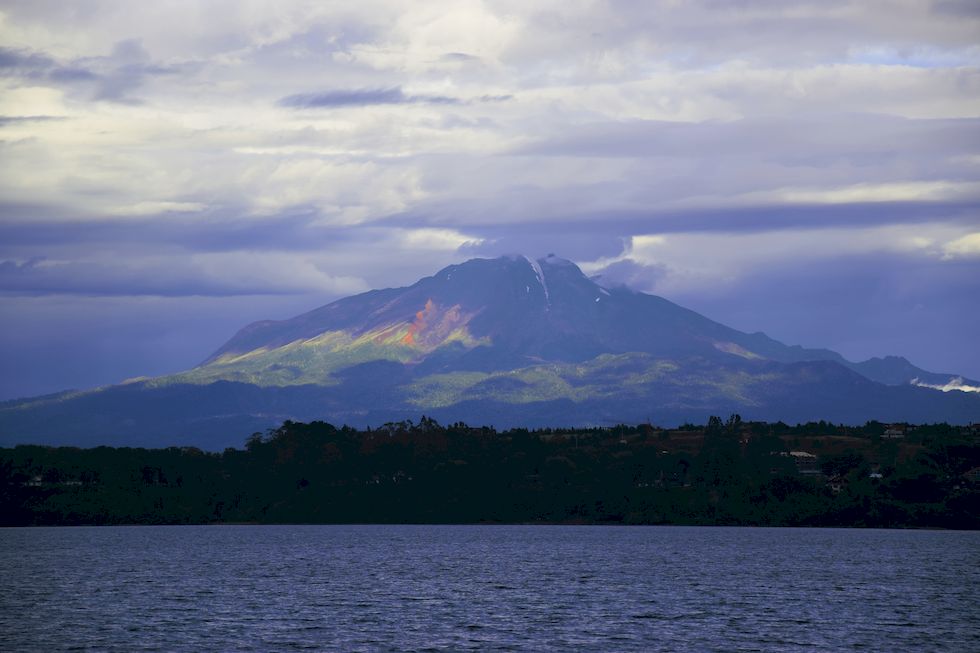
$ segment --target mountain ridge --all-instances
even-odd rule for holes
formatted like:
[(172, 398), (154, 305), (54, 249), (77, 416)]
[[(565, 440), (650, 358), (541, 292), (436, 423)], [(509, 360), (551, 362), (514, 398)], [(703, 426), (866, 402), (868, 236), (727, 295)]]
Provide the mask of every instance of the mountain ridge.
[(471, 260), (445, 268), (406, 287), (381, 289), (343, 298), (286, 320), (256, 322), (242, 328), (198, 366), (182, 373), (132, 381), (117, 386), (0, 404), (0, 443), (72, 438), (159, 442), (161, 438), (207, 446), (239, 444), (244, 434), (233, 428), (268, 428), (285, 419), (325, 419), (360, 425), (422, 413), (452, 421), (494, 421), (498, 426), (545, 425), (542, 420), (566, 420), (563, 427), (655, 418), (663, 422), (702, 421), (709, 415), (736, 412), (753, 419), (866, 421), (870, 419), (967, 422), (980, 420), (980, 394), (920, 387), (921, 383), (948, 388), (957, 376), (924, 371), (899, 356), (853, 362), (830, 350), (786, 345), (760, 332), (743, 333), (660, 297), (621, 287), (605, 287), (586, 277), (573, 262), (551, 256), (540, 259), (514, 256)]
[[(358, 335), (382, 325), (392, 326), (421, 316), (417, 309), (423, 295), (427, 296), (422, 307), (430, 304), (428, 283), (444, 278), (448, 281), (465, 266), (501, 262), (527, 265), (542, 290), (541, 294), (532, 294), (529, 285), (525, 286), (530, 297), (551, 305), (545, 272), (557, 268), (574, 279), (578, 291), (593, 295), (597, 304), (604, 297), (625, 296), (657, 302), (661, 313), (666, 309), (673, 313), (674, 325), (684, 317), (700, 322), (700, 330), (710, 329), (719, 340), (713, 343), (715, 347), (732, 354), (753, 355), (786, 363), (816, 360), (833, 360), (873, 380), (890, 385), (901, 385), (915, 379), (931, 383), (947, 383), (959, 375), (930, 372), (913, 365), (905, 357), (891, 356), (852, 362), (830, 349), (817, 349), (785, 344), (761, 332), (747, 333), (738, 331), (656, 295), (637, 292), (622, 286), (606, 287), (586, 277), (572, 261), (550, 256), (536, 261), (525, 256), (512, 255), (495, 259), (472, 259), (462, 264), (452, 265), (407, 287), (376, 290), (341, 299), (288, 320), (256, 322), (246, 326), (201, 364), (208, 365), (231, 353), (245, 353), (259, 344), (256, 340), (264, 334), (270, 347), (283, 346), (302, 339), (314, 337), (332, 329), (342, 329), (356, 322), (343, 311), (343, 306), (360, 299), (370, 299), (369, 307), (375, 312), (375, 321), (357, 331)], [(400, 294), (399, 311), (384, 320), (377, 319), (377, 313)], [(616, 351), (649, 351), (649, 347), (638, 345), (634, 340), (633, 347), (619, 346)], [(341, 318), (330, 325), (324, 324), (324, 319)], [(277, 330), (278, 334), (269, 342), (268, 332)], [(480, 336), (494, 335), (488, 330)], [(405, 291), (413, 293), (406, 300)], [(733, 339), (739, 342), (725, 342)]]

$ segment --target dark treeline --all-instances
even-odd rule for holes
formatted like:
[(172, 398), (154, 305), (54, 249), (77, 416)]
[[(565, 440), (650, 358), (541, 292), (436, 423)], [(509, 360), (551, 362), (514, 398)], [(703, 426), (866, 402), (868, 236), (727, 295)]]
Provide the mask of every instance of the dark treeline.
[(707, 425), (662, 429), (647, 425), (587, 429), (497, 430), (456, 424), (444, 427), (426, 418), (361, 431), (320, 422), (287, 422), (274, 431), (249, 437), (244, 448), (209, 454), (195, 448), (144, 449), (23, 446), (0, 450), (0, 525), (255, 523), (421, 523), (528, 522), (980, 528), (980, 440), (976, 427), (888, 425), (872, 422), (857, 428), (820, 422), (801, 425), (744, 423), (735, 415), (726, 421), (713, 416)]

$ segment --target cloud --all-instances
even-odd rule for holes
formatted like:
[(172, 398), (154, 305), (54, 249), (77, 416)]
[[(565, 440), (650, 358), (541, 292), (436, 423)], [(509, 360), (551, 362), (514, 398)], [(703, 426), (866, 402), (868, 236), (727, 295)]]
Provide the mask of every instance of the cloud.
[(473, 248), (485, 241), (481, 238), (465, 235), (455, 230), (424, 228), (420, 229), (399, 231), (397, 236), (404, 244), (408, 250), (441, 250), (455, 252), (463, 248)]
[(33, 115), (29, 116), (12, 116), (0, 115), (0, 126), (29, 122), (40, 122), (66, 120), (67, 118), (63, 116)]
[[(433, 0), (417, 6), (385, 0), (350, 3), (155, 3), (135, 12), (125, 2), (104, 0), (63, 12), (44, 2), (6, 2), (0, 27), (0, 259), (5, 301), (22, 307), (60, 297), (78, 300), (45, 318), (72, 324), (86, 300), (144, 311), (144, 300), (192, 306), (195, 292), (229, 304), (251, 290), (255, 317), (289, 317), (275, 311), (366, 287), (402, 285), (469, 256), (553, 252), (573, 259), (606, 280), (660, 292), (722, 320), (808, 344), (838, 346), (851, 356), (907, 354), (928, 370), (943, 366), (977, 376), (976, 347), (949, 325), (973, 323), (980, 172), (980, 50), (976, 43), (980, 19), (970, 2), (686, 2), (488, 3), (477, 0)], [(180, 332), (178, 317), (151, 313)]]
[(196, 202), (154, 201), (145, 201), (130, 205), (119, 206), (114, 208), (110, 211), (111, 214), (133, 216), (155, 215), (157, 216), (170, 213), (177, 213), (200, 212), (207, 208), (205, 204)]
[(144, 85), (147, 79), (163, 75), (177, 75), (183, 67), (163, 65), (154, 62), (139, 40), (127, 39), (117, 42), (108, 56), (80, 57), (66, 63), (60, 63), (48, 54), (21, 49), (0, 48), (0, 74), (22, 77), (33, 83), (47, 82), (59, 87), (86, 89), (92, 100), (128, 103), (140, 103), (139, 99), (132, 96), (132, 92)]
[(596, 282), (605, 287), (622, 286), (638, 290), (646, 290), (654, 287), (659, 280), (667, 276), (669, 272), (663, 264), (642, 264), (629, 259), (625, 259), (613, 262), (592, 270), (592, 277)]
[[(84, 68), (76, 67), (56, 67), (51, 69), (48, 75), (48, 79), (59, 84), (71, 84), (79, 82), (99, 82), (103, 80), (99, 75), (92, 71)], [(95, 99), (107, 99), (97, 94)]]
[(975, 19), (980, 18), (980, 9), (974, 1), (970, 0), (935, 0), (932, 4), (932, 9), (935, 13), (943, 15), (943, 14), (961, 18)]
[(450, 52), (442, 55), (440, 58), (445, 61), (460, 62), (470, 62), (479, 61), (479, 57), (470, 54), (459, 52)]
[[(281, 98), (277, 104), (283, 107), (298, 109), (340, 108), (386, 105), (407, 105), (418, 104), (441, 105), (458, 105), (464, 103), (462, 99), (445, 95), (423, 94), (406, 94), (400, 86), (386, 88), (370, 88), (343, 90), (335, 90), (316, 93), (296, 94)], [(510, 94), (485, 94), (466, 101), (489, 103), (509, 101), (514, 96)]]
[[(313, 216), (297, 216), (287, 225), (278, 217), (250, 224), (232, 223), (217, 224), (219, 216), (203, 222), (198, 216), (176, 213), (168, 221), (153, 222), (154, 237), (142, 225), (129, 219), (82, 224), (51, 224), (45, 234), (26, 224), (18, 228), (0, 225), (0, 235), (10, 256), (0, 263), (0, 295), (24, 295), (67, 294), (97, 296), (211, 296), (319, 294), (329, 296), (352, 294), (380, 285), (411, 281), (458, 260), (459, 253), (479, 246), (484, 240), (476, 235), (446, 228), (409, 228), (381, 225), (348, 226), (312, 225)], [(402, 261), (392, 260), (394, 251), (412, 253)]]
[(430, 95), (406, 95), (399, 86), (390, 88), (372, 89), (336, 90), (317, 93), (297, 94), (284, 97), (279, 102), (280, 106), (292, 108), (330, 108), (360, 106), (404, 104), (457, 104), (459, 100), (448, 96)]
[[(942, 265), (949, 258), (942, 253), (949, 247), (938, 245), (946, 241), (959, 242), (954, 235), (963, 232), (959, 224), (932, 223), (928, 225), (830, 226), (742, 233), (728, 231), (720, 233), (704, 232), (644, 234), (629, 237), (619, 255), (583, 262), (583, 269), (592, 274), (615, 273), (617, 269), (632, 275), (635, 281), (649, 284), (638, 288), (670, 294), (679, 292), (688, 293), (698, 290), (708, 292), (717, 287), (737, 284), (742, 278), (755, 275), (758, 270), (789, 265), (815, 267), (834, 265), (842, 258), (865, 258), (870, 261), (881, 256), (901, 256), (908, 260), (923, 259)], [(626, 268), (616, 268), (625, 262)]]
[(834, 112), (788, 116), (749, 117), (723, 121), (623, 120), (580, 124), (572, 131), (556, 129), (516, 148), (515, 154), (605, 158), (683, 157), (688, 158), (709, 156), (763, 157), (798, 167), (822, 168), (841, 162), (853, 162), (859, 165), (878, 165), (913, 148), (919, 155), (930, 155), (974, 152), (980, 143), (980, 138), (975, 133), (980, 126), (980, 119), (912, 119), (867, 113)]
[(160, 296), (164, 297), (266, 295), (301, 294), (318, 292), (327, 295), (351, 294), (369, 289), (363, 280), (352, 276), (335, 276), (321, 270), (311, 261), (279, 253), (252, 254), (229, 252), (189, 255), (183, 256), (180, 267), (173, 267), (166, 256), (120, 256), (112, 260), (93, 259), (63, 260), (36, 258), (21, 262), (10, 260), (0, 262), (0, 293), (7, 295), (35, 295), (60, 294), (98, 296)]
[(976, 256), (980, 255), (980, 232), (977, 232), (964, 235), (943, 245), (943, 258), (948, 260), (956, 258)]
[(980, 196), (980, 182), (921, 181), (877, 184), (860, 184), (814, 190), (787, 188), (756, 194), (747, 194), (745, 198), (761, 202), (797, 203), (802, 204), (852, 204), (868, 202), (920, 202), (956, 200), (960, 199), (975, 200)]
[(920, 382), (918, 378), (912, 379), (910, 383), (915, 386), (935, 389), (944, 392), (958, 391), (970, 393), (980, 393), (980, 386), (972, 386), (964, 383), (963, 377), (957, 377), (952, 379), (947, 384), (931, 384)]
[(22, 49), (4, 47), (0, 47), (0, 74), (7, 75), (29, 75), (42, 73), (55, 66), (55, 62), (48, 56)]
[(116, 43), (109, 57), (95, 59), (90, 64), (97, 72), (94, 99), (117, 102), (138, 102), (142, 101), (132, 96), (132, 92), (142, 87), (148, 79), (159, 76), (179, 75), (180, 67), (161, 65), (152, 61), (151, 57), (138, 39), (128, 39)]

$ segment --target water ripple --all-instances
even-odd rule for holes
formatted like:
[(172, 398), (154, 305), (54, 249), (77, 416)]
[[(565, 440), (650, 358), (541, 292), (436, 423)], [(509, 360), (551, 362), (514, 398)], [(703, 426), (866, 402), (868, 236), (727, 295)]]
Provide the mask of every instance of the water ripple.
[(974, 624), (980, 599), (980, 533), (902, 531), (645, 527), (396, 526), (227, 526), (0, 529), (0, 651), (78, 651), (285, 650), (368, 651), (525, 650), (704, 651), (980, 650), (980, 636)]

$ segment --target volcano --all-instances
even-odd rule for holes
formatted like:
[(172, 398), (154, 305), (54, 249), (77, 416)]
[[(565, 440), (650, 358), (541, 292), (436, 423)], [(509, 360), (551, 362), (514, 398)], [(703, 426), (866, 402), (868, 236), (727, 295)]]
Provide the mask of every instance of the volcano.
[(669, 425), (739, 412), (744, 419), (862, 423), (868, 420), (963, 423), (980, 420), (980, 393), (960, 391), (980, 384), (954, 375), (928, 372), (897, 356), (853, 362), (830, 350), (788, 346), (763, 334), (737, 331), (665, 299), (588, 278), (573, 262), (553, 256), (537, 259), (515, 256), (454, 264), (405, 288), (376, 290), (343, 299), (288, 320), (259, 322), (246, 326), (197, 367), (175, 375), (131, 381), (120, 385), (0, 404), (0, 443), (172, 445), (189, 444), (209, 449), (240, 445), (250, 432), (275, 426), (287, 419), (307, 421), (318, 419), (362, 427), (424, 414), (437, 419), (499, 426), (590, 426), (649, 421)]

